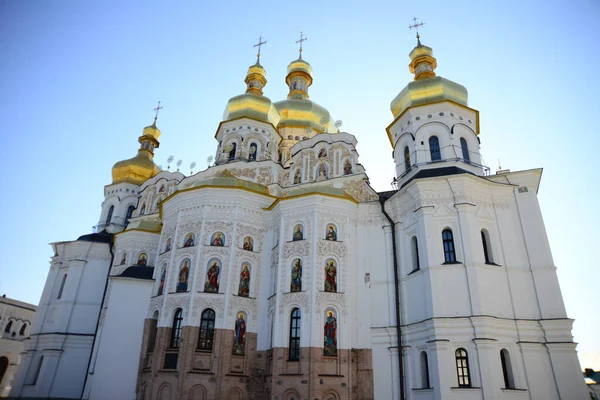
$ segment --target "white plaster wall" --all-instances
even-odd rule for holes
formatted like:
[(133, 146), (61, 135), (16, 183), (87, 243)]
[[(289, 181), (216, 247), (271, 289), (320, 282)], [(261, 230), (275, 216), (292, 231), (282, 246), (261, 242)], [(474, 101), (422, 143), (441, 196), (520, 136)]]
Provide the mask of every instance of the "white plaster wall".
[(97, 400), (102, 399), (135, 399), (135, 390), (142, 340), (144, 320), (146, 316), (153, 281), (114, 277), (111, 281), (111, 291), (107, 309), (101, 333), (97, 339), (99, 340), (98, 351), (92, 375), (88, 378), (89, 394), (89, 399)]

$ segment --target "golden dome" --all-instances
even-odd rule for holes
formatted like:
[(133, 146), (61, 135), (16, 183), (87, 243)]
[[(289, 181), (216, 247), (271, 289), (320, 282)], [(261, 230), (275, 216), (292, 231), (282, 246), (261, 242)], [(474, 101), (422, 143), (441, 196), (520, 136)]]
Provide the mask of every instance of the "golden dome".
[(243, 117), (251, 118), (256, 120), (270, 123), (276, 127), (280, 118), (276, 109), (269, 98), (263, 96), (263, 87), (267, 84), (266, 76), (266, 72), (257, 59), (256, 63), (249, 67), (245, 80), (247, 87), (246, 93), (234, 97), (229, 100), (223, 115), (223, 121), (231, 120)]
[(136, 185), (140, 185), (148, 179), (156, 175), (161, 171), (159, 167), (154, 164), (153, 159), (153, 149), (159, 147), (158, 139), (160, 136), (161, 132), (156, 126), (156, 116), (153, 124), (144, 128), (143, 133), (137, 140), (141, 145), (137, 155), (133, 158), (117, 162), (112, 169), (112, 184), (123, 182), (131, 183)]
[(312, 76), (312, 68), (309, 63), (302, 59), (301, 54), (298, 59), (291, 62), (288, 66), (288, 73), (286, 77), (286, 82), (289, 87), (288, 99), (275, 103), (278, 111), (281, 118), (279, 122), (278, 128), (288, 127), (303, 128), (311, 128), (319, 132), (323, 132), (327, 131), (331, 121), (331, 117), (328, 111), (323, 107), (309, 100), (308, 87), (312, 85), (313, 81)]
[(409, 55), (411, 62), (409, 65), (410, 72), (415, 74), (415, 80), (407, 85), (394, 99), (391, 103), (390, 107), (394, 117), (398, 117), (406, 109), (413, 106), (433, 103), (445, 100), (450, 100), (458, 103), (467, 106), (468, 97), (468, 93), (465, 87), (459, 84), (444, 78), (436, 76), (434, 71), (437, 66), (437, 60), (433, 57), (433, 53), (430, 47), (422, 45), (419, 39), (417, 46), (413, 49)]
[(156, 175), (161, 171), (159, 167), (155, 165), (152, 159), (152, 155), (148, 150), (140, 149), (135, 157), (130, 159), (117, 162), (112, 169), (112, 183), (128, 182), (136, 185), (140, 185), (148, 179)]

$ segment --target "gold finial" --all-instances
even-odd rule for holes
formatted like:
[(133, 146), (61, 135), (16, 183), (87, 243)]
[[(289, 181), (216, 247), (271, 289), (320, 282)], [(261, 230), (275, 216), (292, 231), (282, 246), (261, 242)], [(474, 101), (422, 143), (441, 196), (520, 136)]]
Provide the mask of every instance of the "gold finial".
[(303, 32), (301, 32), (300, 36), (300, 40), (299, 40), (295, 42), (299, 44), (299, 57), (301, 60), (302, 56), (303, 47), (302, 49), (302, 43), (308, 39), (303, 36)]
[(261, 46), (267, 43), (267, 41), (263, 41), (263, 37), (261, 35), (257, 44), (253, 45), (254, 48), (258, 47), (257, 59), (257, 63), (258, 63), (261, 55)]
[(161, 104), (161, 101), (158, 101), (158, 105), (157, 106), (154, 110), (156, 112), (155, 114), (154, 121), (154, 125), (156, 125), (156, 123), (159, 111), (163, 108), (160, 104)]
[(420, 39), (419, 30), (418, 32), (419, 27), (423, 27), (425, 23), (421, 22), (417, 23), (417, 18), (415, 17), (413, 17), (413, 24), (409, 25), (409, 30), (415, 29), (416, 33), (416, 37), (418, 41), (419, 46), (420, 44)]

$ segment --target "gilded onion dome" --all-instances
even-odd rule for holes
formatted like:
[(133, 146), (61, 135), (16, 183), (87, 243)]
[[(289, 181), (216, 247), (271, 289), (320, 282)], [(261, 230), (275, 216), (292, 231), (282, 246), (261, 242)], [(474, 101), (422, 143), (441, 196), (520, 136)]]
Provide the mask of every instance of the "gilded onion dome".
[(123, 182), (131, 183), (136, 185), (140, 185), (148, 179), (156, 175), (162, 170), (153, 162), (154, 148), (159, 147), (158, 139), (160, 136), (161, 132), (156, 126), (156, 117), (155, 122), (151, 125), (144, 128), (143, 133), (138, 139), (140, 147), (136, 156), (130, 159), (117, 162), (112, 169), (112, 184)]
[(288, 66), (288, 73), (286, 77), (286, 82), (289, 87), (288, 99), (275, 103), (281, 118), (279, 122), (278, 128), (290, 127), (297, 128), (310, 128), (318, 133), (326, 132), (330, 125), (331, 117), (328, 111), (323, 107), (309, 100), (308, 87), (312, 85), (312, 68), (309, 63), (302, 59), (301, 54), (299, 58), (291, 62)]
[(257, 62), (253, 65), (249, 67), (245, 80), (247, 87), (246, 93), (234, 97), (229, 100), (223, 116), (223, 121), (231, 120), (243, 117), (251, 118), (256, 120), (270, 123), (276, 127), (280, 119), (277, 110), (269, 98), (263, 96), (263, 89), (267, 82), (266, 77), (266, 72), (257, 58)]
[(434, 71), (437, 66), (437, 60), (433, 57), (433, 53), (430, 47), (422, 45), (418, 35), (417, 37), (418, 41), (417, 45), (409, 54), (411, 61), (409, 65), (410, 72), (415, 74), (414, 81), (409, 83), (394, 99), (391, 103), (390, 107), (394, 117), (398, 117), (405, 110), (409, 107), (437, 102), (445, 100), (450, 100), (458, 103), (467, 106), (468, 93), (465, 87), (459, 84), (444, 78), (437, 76)]

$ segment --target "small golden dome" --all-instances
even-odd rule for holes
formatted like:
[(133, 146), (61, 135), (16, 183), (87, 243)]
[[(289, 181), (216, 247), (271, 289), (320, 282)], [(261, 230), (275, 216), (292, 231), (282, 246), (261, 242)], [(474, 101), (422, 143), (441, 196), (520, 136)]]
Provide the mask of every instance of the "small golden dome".
[(143, 135), (141, 136), (150, 136), (157, 140), (158, 140), (161, 134), (161, 132), (159, 128), (158, 129), (154, 122), (152, 125), (148, 126), (143, 129)]
[(311, 128), (319, 132), (326, 132), (331, 122), (331, 116), (327, 109), (307, 99), (303, 99), (291, 98), (275, 103), (277, 109), (281, 118), (279, 122), (278, 128), (287, 127)]
[(257, 59), (256, 63), (249, 67), (245, 81), (247, 85), (246, 93), (234, 97), (229, 100), (223, 115), (223, 121), (227, 121), (239, 118), (246, 117), (261, 121), (270, 123), (276, 127), (280, 118), (276, 109), (269, 98), (263, 96), (263, 87), (267, 84), (266, 76), (266, 72)]
[(288, 66), (287, 70), (288, 74), (292, 73), (293, 72), (303, 72), (309, 75), (312, 75), (312, 68), (309, 63), (302, 59), (301, 54), (300, 57), (296, 60), (292, 61)]
[(136, 185), (140, 185), (148, 179), (156, 175), (161, 171), (159, 167), (155, 165), (152, 159), (152, 155), (148, 150), (140, 149), (135, 157), (130, 159), (117, 162), (112, 169), (112, 183), (128, 182)]
[(410, 52), (409, 56), (411, 60), (409, 67), (410, 71), (415, 74), (415, 80), (407, 85), (394, 99), (391, 103), (390, 107), (394, 117), (398, 117), (405, 110), (409, 107), (448, 100), (467, 106), (468, 97), (468, 93), (465, 87), (459, 84), (444, 78), (437, 76), (434, 71), (437, 66), (437, 61), (433, 56), (433, 52), (430, 47), (422, 45), (418, 37), (418, 45)]

